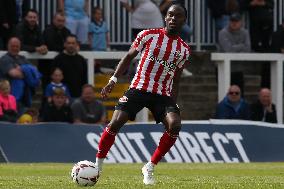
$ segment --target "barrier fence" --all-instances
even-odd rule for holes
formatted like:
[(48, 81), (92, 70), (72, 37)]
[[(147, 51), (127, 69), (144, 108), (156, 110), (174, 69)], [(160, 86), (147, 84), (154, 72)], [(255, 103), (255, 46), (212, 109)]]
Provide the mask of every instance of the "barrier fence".
[[(247, 61), (271, 61), (271, 79), (272, 101), (276, 104), (277, 112), (278, 123), (283, 123), (283, 66), (284, 56), (279, 53), (263, 53), (265, 54), (257, 53), (211, 53), (211, 60), (216, 61), (218, 65), (218, 99), (219, 101), (224, 98), (229, 87), (230, 82), (231, 62), (236, 60)], [(88, 66), (88, 84), (94, 84), (94, 79), (95, 59), (118, 60), (124, 56), (126, 52), (122, 51), (105, 52), (89, 51), (80, 51), (79, 53), (87, 60)], [(28, 59), (52, 59), (59, 53), (51, 51), (44, 55), (40, 55), (37, 53), (29, 53), (21, 50), (20, 54), (25, 56)], [(148, 119), (146, 110), (141, 113), (141, 117), (146, 117), (140, 121), (147, 121)], [(0, 51), (0, 57), (7, 52), (4, 51)], [(139, 56), (135, 57), (139, 59)]]
[[(190, 40), (191, 44), (198, 50), (203, 49), (209, 46), (215, 46), (215, 24), (210, 13), (210, 10), (208, 9), (207, 0), (185, 0), (185, 6), (188, 11), (188, 18), (187, 22), (193, 29), (193, 33)], [(103, 8), (104, 12), (104, 16), (107, 24), (110, 30), (111, 38), (111, 45), (131, 45), (131, 32), (130, 25), (131, 15), (127, 13), (118, 0), (90, 0), (90, 8), (89, 12), (91, 12), (91, 7), (99, 6)], [(57, 7), (57, 0), (30, 0), (31, 7), (37, 9), (40, 14), (40, 24), (41, 28), (43, 28), (52, 21), (52, 16), (55, 12)], [(275, 3), (274, 8), (274, 30), (276, 30), (277, 26), (282, 23), (282, 19), (284, 10), (284, 5), (283, 0), (274, 0)], [(246, 20), (246, 26), (248, 23), (247, 18)]]
[[(211, 120), (207, 121), (191, 121), (182, 123), (182, 129), (178, 139), (175, 144), (162, 160), (163, 162), (178, 163), (211, 163), (264, 162), (277, 162), (284, 161), (284, 153), (283, 149), (284, 137), (284, 129), (283, 125), (271, 124), (265, 124), (258, 122), (235, 120)], [(60, 123), (46, 123), (29, 126), (4, 123), (0, 123), (0, 161), (11, 162), (75, 162), (87, 159), (94, 162), (100, 136), (103, 130), (102, 126), (77, 125)], [(147, 124), (129, 124), (122, 128), (116, 139), (115, 144), (111, 149), (105, 162), (108, 163), (136, 163), (147, 162), (150, 158), (157, 145), (164, 130), (163, 125)]]

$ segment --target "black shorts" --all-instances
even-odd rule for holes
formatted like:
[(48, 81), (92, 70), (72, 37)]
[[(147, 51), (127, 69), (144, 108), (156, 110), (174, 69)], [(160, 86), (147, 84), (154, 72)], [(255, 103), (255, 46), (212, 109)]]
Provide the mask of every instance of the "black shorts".
[(145, 107), (149, 109), (152, 113), (157, 123), (162, 122), (165, 117), (167, 113), (172, 112), (176, 113), (180, 116), (180, 111), (177, 105), (173, 100), (171, 97), (159, 95), (160, 94), (152, 94), (152, 93), (139, 90), (135, 89), (128, 89), (124, 94), (124, 96), (119, 99), (117, 106), (115, 106), (115, 110), (120, 110), (125, 112), (128, 113), (129, 119), (131, 121), (135, 120), (136, 114)]

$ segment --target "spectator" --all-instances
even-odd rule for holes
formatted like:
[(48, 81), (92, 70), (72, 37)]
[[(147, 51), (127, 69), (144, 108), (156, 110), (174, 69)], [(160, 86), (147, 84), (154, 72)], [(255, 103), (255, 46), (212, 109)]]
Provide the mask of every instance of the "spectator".
[(120, 0), (120, 1), (124, 7), (125, 7), (128, 12), (132, 13), (131, 22), (132, 34), (132, 38), (135, 39), (138, 33), (143, 30), (145, 29), (156, 28), (162, 28), (164, 25), (163, 19), (160, 11), (158, 7), (150, 0), (134, 0), (134, 4), (133, 8), (128, 2), (128, 0)]
[[(89, 38), (90, 48), (94, 51), (106, 51), (109, 49), (110, 49), (109, 41), (110, 41), (109, 31), (105, 22), (103, 19), (102, 9), (98, 7), (95, 7), (92, 12), (92, 21), (89, 27)], [(98, 73), (102, 73), (101, 66), (101, 60), (95, 60), (95, 72)]]
[(247, 10), (249, 14), (250, 32), (251, 41), (252, 49), (257, 52), (269, 52), (269, 41), (271, 37), (273, 30), (273, 16), (274, 0), (243, 0), (243, 7)]
[(7, 50), (6, 49), (6, 44), (8, 43), (8, 39), (9, 39), (12, 33), (14, 28), (17, 23), (16, 12), (16, 0), (0, 0), (0, 41), (2, 40), (2, 44), (0, 43), (0, 50), (3, 49)]
[(42, 35), (41, 36), (41, 31), (38, 25), (38, 14), (36, 10), (32, 9), (30, 9), (27, 13), (24, 20), (16, 26), (15, 32), (15, 36), (17, 36), (20, 40), (22, 44), (22, 49), (20, 50), (24, 50), (30, 52), (37, 52), (40, 54), (46, 54), (48, 51), (47, 46), (43, 44)]
[[(183, 0), (162, 0), (159, 6), (161, 12), (163, 16), (164, 17), (165, 17), (168, 9), (172, 4), (177, 4), (175, 3), (182, 4), (183, 6), (184, 2)], [(182, 30), (180, 34), (180, 36), (184, 41), (189, 42), (190, 36), (192, 34), (192, 30), (190, 26), (189, 25), (185, 23), (182, 28)]]
[(238, 13), (233, 13), (230, 17), (230, 21), (226, 27), (222, 29), (219, 33), (219, 42), (218, 40), (219, 47), (219, 51), (222, 52), (249, 52), (251, 51), (250, 38), (249, 33), (246, 29), (242, 28), (242, 19), (240, 14)]
[(66, 93), (66, 91), (62, 88), (57, 88), (53, 90), (53, 93), (51, 97), (51, 101), (50, 103), (46, 103), (41, 116), (41, 120), (44, 122), (67, 122), (72, 123), (73, 121), (72, 112), (70, 107), (67, 103), (68, 96), (67, 98)]
[(11, 90), (10, 84), (8, 80), (2, 80), (4, 79), (0, 80), (0, 121), (15, 122), (16, 122), (17, 118), (17, 111), (16, 100), (14, 96), (10, 94)]
[[(21, 43), (19, 39), (15, 37), (14, 37), (9, 40), (8, 45), (8, 51), (5, 55), (0, 58), (0, 79), (6, 79), (10, 81), (11, 82), (13, 82), (13, 80), (24, 80), (24, 76), (23, 72), (21, 68), (21, 65), (25, 64), (29, 64), (28, 60), (23, 56), (19, 55), (19, 52), (21, 47)], [(24, 87), (23, 85), (20, 91), (19, 87), (15, 87), (11, 86), (12, 94), (16, 97), (18, 112), (21, 113), (22, 111), (24, 106), (26, 106), (24, 100), (26, 98), (24, 94)]]
[(64, 42), (66, 38), (66, 37), (70, 35), (70, 30), (65, 27), (65, 16), (63, 12), (56, 12), (53, 18), (52, 24), (48, 25), (43, 32), (43, 39), (44, 43), (48, 48), (49, 50), (53, 51), (62, 52), (64, 49)]
[(282, 20), (282, 24), (278, 27), (277, 31), (276, 31), (272, 34), (272, 38), (271, 45), (272, 52), (279, 53), (284, 53), (284, 17)]
[(91, 49), (95, 51), (105, 51), (110, 47), (109, 44), (109, 31), (106, 24), (104, 20), (103, 21), (102, 9), (98, 7), (95, 7), (92, 12), (92, 22), (90, 23), (89, 32), (89, 38)]
[[(219, 51), (222, 52), (233, 52), (237, 53), (242, 52), (250, 52), (251, 48), (250, 43), (250, 38), (249, 33), (246, 29), (242, 28), (242, 19), (240, 14), (238, 13), (233, 13), (230, 17), (230, 22), (229, 22), (227, 27), (223, 28), (219, 33), (218, 42)], [(232, 69), (233, 71), (231, 75), (231, 85), (235, 84), (239, 86), (241, 89), (243, 95), (244, 92), (244, 81), (243, 70), (240, 70), (242, 69), (238, 67), (238, 64), (234, 64), (237, 65)]]
[[(54, 51), (61, 52), (64, 50), (64, 42), (66, 38), (66, 37), (70, 35), (70, 31), (65, 27), (65, 16), (63, 12), (56, 12), (53, 18), (52, 24), (46, 27), (46, 28), (43, 32), (43, 39), (44, 43), (50, 51)], [(40, 60), (38, 63), (38, 67), (39, 71), (43, 74), (42, 81), (42, 89), (44, 90), (49, 82), (50, 82), (51, 64), (51, 60)]]
[(94, 87), (91, 85), (87, 84), (82, 87), (82, 93), (81, 97), (75, 100), (71, 107), (73, 113), (74, 123), (96, 123), (101, 124), (105, 123), (106, 119), (106, 113), (105, 108), (100, 101), (96, 100), (95, 98)]
[[(256, 52), (260, 52), (264, 53), (271, 52), (269, 44), (272, 35), (273, 29), (273, 16), (274, 0), (243, 0), (243, 5), (246, 10), (248, 10), (249, 16), (250, 30), (251, 44), (252, 50)], [(270, 63), (268, 62), (262, 62), (261, 67), (261, 87), (265, 87), (269, 88), (270, 86)]]
[(235, 12), (236, 12), (240, 11), (240, 7), (239, 0), (208, 0), (208, 6), (211, 11), (211, 14), (215, 21), (215, 27), (216, 37), (216, 41), (218, 41), (218, 39), (217, 37), (220, 30), (221, 30), (228, 25), (229, 19), (229, 15)]
[(70, 93), (68, 88), (62, 81), (64, 77), (61, 69), (59, 68), (54, 68), (51, 73), (52, 73), (51, 78), (52, 79), (51, 83), (48, 84), (45, 90), (45, 96), (47, 100), (48, 103), (51, 103), (52, 99), (52, 96), (54, 92), (57, 88), (60, 88), (64, 90), (64, 94), (66, 94), (67, 98), (67, 103), (69, 102), (69, 98), (71, 98)]
[(261, 121), (273, 123), (277, 123), (277, 117), (276, 108), (274, 104), (272, 103), (271, 92), (268, 88), (262, 88), (259, 92), (259, 97), (257, 101), (251, 105), (251, 120), (257, 121)]
[(67, 37), (64, 44), (64, 50), (63, 52), (56, 56), (53, 62), (53, 67), (57, 67), (61, 69), (63, 73), (64, 77), (63, 81), (62, 82), (66, 84), (69, 88), (71, 97), (75, 98), (80, 96), (81, 94), (81, 90), (83, 85), (87, 83), (87, 65), (86, 60), (82, 56), (78, 54), (77, 49), (78, 49), (78, 45), (76, 36), (71, 34), (72, 35), (67, 36)]
[(30, 2), (31, 4), (30, 0), (16, 0), (16, 8), (17, 22), (20, 22), (24, 17), (30, 8)]
[(243, 99), (241, 97), (241, 93), (240, 88), (236, 85), (231, 85), (225, 98), (217, 105), (215, 118), (218, 119), (238, 119), (249, 120), (250, 118), (250, 111), (248, 103)]
[(77, 36), (81, 47), (86, 48), (88, 44), (88, 32), (89, 20), (88, 16), (89, 4), (89, 0), (58, 0), (58, 6), (60, 10), (64, 11), (67, 19), (66, 20), (66, 26), (71, 32), (73, 34)]

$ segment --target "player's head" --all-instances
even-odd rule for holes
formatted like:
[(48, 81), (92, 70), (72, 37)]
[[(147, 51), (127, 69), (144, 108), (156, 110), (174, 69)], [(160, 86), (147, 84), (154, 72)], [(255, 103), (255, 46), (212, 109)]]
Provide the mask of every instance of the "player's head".
[(185, 6), (184, 8), (181, 4), (177, 4), (173, 3), (169, 8), (165, 17), (166, 27), (168, 33), (171, 34), (176, 34), (180, 33), (181, 30), (183, 25), (184, 25), (186, 21), (187, 13)]

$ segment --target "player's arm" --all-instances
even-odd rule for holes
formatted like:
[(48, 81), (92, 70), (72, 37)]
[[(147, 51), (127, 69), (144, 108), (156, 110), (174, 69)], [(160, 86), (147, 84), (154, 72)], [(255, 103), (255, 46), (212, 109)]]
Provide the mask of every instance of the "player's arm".
[(184, 68), (177, 68), (177, 70), (175, 76), (173, 80), (172, 95), (173, 100), (176, 102), (177, 100), (178, 95), (179, 83), (180, 79), (183, 69)]
[(116, 69), (114, 74), (111, 78), (106, 86), (102, 89), (101, 94), (103, 98), (106, 98), (108, 95), (112, 90), (114, 86), (117, 81), (117, 78), (123, 74), (126, 71), (130, 64), (132, 60), (136, 57), (139, 52), (134, 48), (132, 46), (128, 52), (120, 61)]

